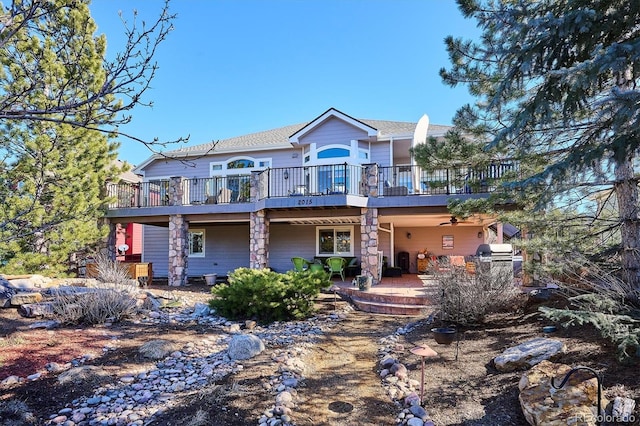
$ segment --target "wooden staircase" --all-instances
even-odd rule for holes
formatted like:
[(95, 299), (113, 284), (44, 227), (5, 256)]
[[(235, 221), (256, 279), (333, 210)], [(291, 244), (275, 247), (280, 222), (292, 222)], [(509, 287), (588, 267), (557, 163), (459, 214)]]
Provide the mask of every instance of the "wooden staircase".
[(384, 294), (367, 291), (362, 291), (356, 288), (340, 288), (337, 292), (342, 298), (350, 303), (357, 309), (366, 312), (391, 315), (414, 316), (423, 316), (428, 315), (433, 308), (433, 300), (427, 296), (418, 295), (416, 296), (404, 296)]

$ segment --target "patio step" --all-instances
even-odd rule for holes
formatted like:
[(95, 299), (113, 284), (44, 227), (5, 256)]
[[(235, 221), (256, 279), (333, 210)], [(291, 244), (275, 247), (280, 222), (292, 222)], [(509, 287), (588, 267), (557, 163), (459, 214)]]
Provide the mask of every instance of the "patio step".
[(427, 310), (433, 305), (432, 299), (424, 296), (403, 296), (383, 294), (347, 288), (341, 288), (337, 293), (352, 304), (359, 310), (366, 312), (392, 315), (415, 316), (425, 315)]

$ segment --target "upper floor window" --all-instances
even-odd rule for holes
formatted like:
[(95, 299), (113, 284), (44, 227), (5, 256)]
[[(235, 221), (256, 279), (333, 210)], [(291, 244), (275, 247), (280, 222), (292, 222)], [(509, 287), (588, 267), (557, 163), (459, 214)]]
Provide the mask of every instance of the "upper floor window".
[(210, 176), (217, 176), (229, 174), (248, 174), (254, 170), (262, 170), (271, 167), (271, 158), (234, 157), (224, 162), (214, 162), (210, 163)]
[(251, 168), (254, 168), (254, 161), (249, 159), (237, 159), (239, 160), (229, 161), (227, 164), (227, 169)]
[(346, 163), (345, 162), (353, 164), (367, 162), (369, 158), (369, 150), (359, 147), (358, 141), (353, 140), (350, 145), (343, 145), (335, 144), (322, 147), (315, 149), (315, 144), (313, 144), (305, 154), (303, 159), (304, 163), (315, 164)]
[(319, 159), (333, 158), (348, 157), (351, 155), (349, 149), (341, 148), (328, 148), (318, 152), (317, 157)]

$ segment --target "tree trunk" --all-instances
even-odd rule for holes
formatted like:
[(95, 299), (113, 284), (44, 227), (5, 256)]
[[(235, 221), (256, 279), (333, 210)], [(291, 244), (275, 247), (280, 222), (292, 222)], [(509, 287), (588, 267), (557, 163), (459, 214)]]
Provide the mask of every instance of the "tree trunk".
[(625, 282), (629, 284), (636, 290), (640, 290), (640, 227), (638, 211), (638, 190), (637, 181), (634, 175), (632, 157), (616, 164), (614, 188), (618, 206), (619, 217), (621, 224), (621, 255), (622, 277)]

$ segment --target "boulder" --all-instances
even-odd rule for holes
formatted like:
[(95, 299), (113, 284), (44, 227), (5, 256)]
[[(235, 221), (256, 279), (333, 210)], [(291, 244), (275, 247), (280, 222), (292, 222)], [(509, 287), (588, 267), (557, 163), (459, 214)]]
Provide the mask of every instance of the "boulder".
[[(552, 377), (556, 385), (560, 384), (571, 368), (567, 365), (555, 363), (545, 360), (524, 373), (519, 383), (519, 400), (523, 413), (529, 424), (534, 425), (557, 426), (571, 424), (577, 424), (587, 426), (596, 425), (597, 415), (597, 379), (587, 371), (579, 370), (573, 373), (565, 385), (560, 389), (556, 389), (551, 386)], [(602, 410), (606, 407), (608, 401), (603, 397), (601, 403)]]
[(494, 358), (494, 365), (498, 371), (507, 372), (531, 367), (539, 363), (544, 360), (553, 360), (566, 351), (566, 345), (562, 342), (558, 340), (546, 338), (536, 338), (523, 343), (517, 346), (509, 348), (499, 355)]
[(44, 303), (24, 304), (19, 307), (18, 312), (23, 316), (29, 318), (44, 317), (48, 317), (54, 315), (53, 303), (49, 302), (42, 302)]
[(42, 293), (37, 292), (19, 292), (14, 295), (11, 299), (11, 306), (19, 306), (27, 304), (31, 304), (40, 303), (43, 299)]
[(25, 290), (37, 288), (45, 288), (49, 286), (52, 281), (50, 278), (45, 277), (41, 275), (32, 275), (28, 276), (16, 276), (13, 278), (9, 277), (8, 279), (12, 287)]
[(635, 400), (630, 398), (620, 397), (615, 397), (613, 403), (612, 412), (612, 416), (615, 422), (632, 422), (634, 418)]
[(15, 289), (11, 288), (11, 287), (8, 281), (0, 277), (0, 308), (5, 308), (11, 306), (11, 299), (16, 293)]
[(161, 339), (156, 339), (149, 341), (145, 342), (139, 349), (139, 353), (144, 357), (159, 360), (167, 357), (176, 350), (177, 346), (176, 344), (170, 341)]
[(264, 344), (261, 339), (254, 335), (240, 334), (233, 336), (229, 344), (228, 353), (231, 360), (244, 360), (252, 358), (262, 352), (265, 348)]

